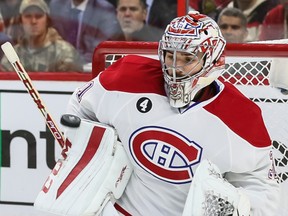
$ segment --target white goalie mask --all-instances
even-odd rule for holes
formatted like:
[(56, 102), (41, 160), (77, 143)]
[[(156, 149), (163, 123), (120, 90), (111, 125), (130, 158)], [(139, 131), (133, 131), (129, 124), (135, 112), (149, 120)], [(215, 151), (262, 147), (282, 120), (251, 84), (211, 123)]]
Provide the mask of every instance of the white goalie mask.
[[(192, 101), (199, 90), (210, 84), (220, 76), (225, 66), (223, 53), (226, 43), (225, 39), (222, 35), (219, 27), (213, 19), (196, 11), (191, 11), (188, 15), (176, 18), (168, 25), (159, 43), (158, 53), (164, 75), (166, 93), (170, 101), (170, 105), (177, 108), (185, 107), (187, 105)], [(191, 63), (192, 61), (184, 65), (177, 65), (176, 53), (178, 52), (185, 53), (193, 57), (193, 61), (197, 60), (199, 62), (189, 71), (184, 71), (184, 67)], [(169, 65), (165, 63), (165, 56), (168, 52), (173, 54), (173, 64)], [(177, 75), (177, 70), (183, 71), (182, 76)], [(201, 63), (201, 70), (196, 72), (198, 68)], [(168, 71), (172, 71), (172, 75), (168, 73)]]

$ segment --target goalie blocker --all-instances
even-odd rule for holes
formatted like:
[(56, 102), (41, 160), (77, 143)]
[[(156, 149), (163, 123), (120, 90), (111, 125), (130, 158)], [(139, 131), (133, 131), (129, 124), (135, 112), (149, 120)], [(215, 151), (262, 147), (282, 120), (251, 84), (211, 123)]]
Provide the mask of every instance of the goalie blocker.
[(114, 129), (101, 123), (84, 120), (72, 115), (64, 115), (60, 122), (67, 127), (66, 134), (66, 138), (73, 144), (67, 154), (67, 158), (63, 159), (59, 159), (44, 185), (41, 191), (38, 195), (33, 206), (40, 210), (62, 215), (79, 216), (91, 216), (99, 215), (107, 202), (120, 198), (132, 173), (132, 167), (129, 161), (121, 143), (117, 141), (117, 135)]

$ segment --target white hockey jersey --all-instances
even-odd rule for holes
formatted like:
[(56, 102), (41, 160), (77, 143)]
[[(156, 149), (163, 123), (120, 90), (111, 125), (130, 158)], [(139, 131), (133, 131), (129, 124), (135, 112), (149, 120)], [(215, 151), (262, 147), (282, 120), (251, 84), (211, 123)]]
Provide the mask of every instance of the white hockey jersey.
[(102, 122), (112, 126), (118, 131), (119, 137), (134, 166), (134, 171), (131, 178), (121, 199), (117, 200), (116, 208), (126, 215), (181, 215), (189, 188), (194, 172), (201, 160), (208, 159), (218, 166), (230, 183), (237, 187), (242, 187), (249, 197), (253, 210), (252, 215), (271, 216), (277, 207), (279, 189), (274, 177), (273, 160), (271, 153), (271, 141), (263, 121), (260, 108), (239, 92), (232, 84), (215, 81), (219, 92), (213, 98), (199, 103), (195, 103), (184, 110), (176, 109), (170, 106), (164, 90), (164, 81), (160, 61), (135, 55), (130, 55), (119, 60), (84, 86), (75, 91), (68, 106), (68, 113), (84, 118)]

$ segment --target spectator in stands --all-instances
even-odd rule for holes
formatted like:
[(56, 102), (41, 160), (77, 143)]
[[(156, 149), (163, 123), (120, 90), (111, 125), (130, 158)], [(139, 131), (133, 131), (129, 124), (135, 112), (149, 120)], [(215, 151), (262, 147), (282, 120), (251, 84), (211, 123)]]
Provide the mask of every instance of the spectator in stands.
[(217, 4), (215, 0), (202, 0), (200, 3), (200, 13), (206, 14), (207, 15), (212, 18), (212, 19), (217, 20), (218, 14), (219, 14), (219, 10), (217, 6)]
[(8, 28), (15, 17), (17, 17), (19, 12), (19, 8), (22, 0), (4, 0), (0, 2), (0, 8), (1, 12), (4, 22), (5, 28)]
[(110, 3), (105, 0), (50, 0), (50, 7), (52, 22), (53, 25), (62, 37), (76, 47), (81, 56), (85, 61), (87, 63), (91, 62), (94, 50), (97, 45), (101, 42), (109, 38), (116, 33), (117, 27), (118, 26), (116, 17), (115, 8)]
[[(50, 27), (49, 9), (47, 4), (42, 0), (23, 0), (20, 6), (19, 12), (20, 14), (20, 22), (22, 29), (22, 33), (17, 44), (14, 46), (16, 51), (18, 54), (25, 69), (30, 72), (35, 71), (49, 71), (53, 72), (68, 71), (82, 71), (82, 66), (76, 51), (72, 45), (62, 39), (56, 30)], [(4, 71), (13, 71), (13, 69), (5, 56), (1, 59), (1, 64)]]
[(218, 18), (218, 16), (222, 9), (223, 9), (232, 1), (230, 0), (189, 0), (189, 6), (191, 10), (195, 10), (207, 15), (216, 21)]
[(238, 8), (243, 12), (247, 19), (247, 23), (248, 35), (246, 39), (246, 41), (257, 41), (258, 39), (259, 31), (259, 27), (262, 23), (264, 19), (265, 16), (270, 9), (275, 6), (275, 1), (273, 0), (234, 0), (228, 4), (228, 7), (234, 7)]
[(114, 35), (111, 39), (117, 41), (159, 41), (163, 33), (164, 32), (147, 24), (146, 25), (147, 7), (146, 0), (117, 0), (117, 18), (119, 22), (121, 28), (119, 34)]
[[(147, 7), (146, 8), (147, 11), (146, 22), (149, 25), (164, 31), (166, 27), (170, 22), (170, 21), (176, 17), (177, 17), (177, 5), (178, 1), (176, 0), (147, 0), (146, 3)], [(107, 0), (117, 8), (117, 4), (118, 0)]]
[(265, 17), (262, 25), (260, 28), (259, 36), (259, 40), (268, 40), (283, 39), (288, 38), (288, 26), (287, 22), (288, 18), (288, 0), (281, 0), (279, 4), (275, 7), (270, 10)]
[[(0, 14), (0, 45), (1, 45), (6, 42), (8, 42), (6, 41), (12, 42), (11, 39), (4, 31), (5, 29), (4, 22), (1, 12)], [(2, 49), (0, 52), (0, 60), (2, 59), (3, 55)]]
[(225, 39), (227, 43), (243, 43), (245, 40), (248, 34), (247, 27), (247, 20), (245, 16), (242, 11), (236, 8), (224, 8), (219, 15), (218, 20), (217, 22)]
[(18, 28), (19, 13), (19, 9), (21, 2), (21, 0), (5, 0), (0, 2), (0, 10), (3, 18), (5, 29), (5, 33), (11, 37), (12, 42), (15, 43), (17, 39), (17, 33), (16, 29)]
[[(226, 7), (228, 8), (223, 9), (219, 15), (218, 20), (218, 24), (222, 34), (225, 39), (227, 43), (244, 43), (246, 38), (248, 34), (247, 25), (247, 21), (246, 17), (240, 9), (234, 8)], [(238, 63), (235, 63), (234, 66), (225, 71), (230, 73), (228, 74), (245, 74), (247, 71), (242, 67), (244, 66)], [(252, 74), (256, 74), (261, 70), (264, 74), (268, 72), (265, 68), (264, 70), (261, 64), (259, 69), (259, 64), (256, 64), (256, 62), (250, 62), (250, 65), (253, 66), (250, 70), (251, 75)]]
[(154, 0), (151, 2), (151, 6), (148, 14), (148, 18), (147, 20), (149, 25), (160, 29), (163, 30), (162, 34), (163, 33), (167, 25), (169, 24), (171, 20), (177, 17), (177, 0), (164, 0), (166, 1), (160, 0)]

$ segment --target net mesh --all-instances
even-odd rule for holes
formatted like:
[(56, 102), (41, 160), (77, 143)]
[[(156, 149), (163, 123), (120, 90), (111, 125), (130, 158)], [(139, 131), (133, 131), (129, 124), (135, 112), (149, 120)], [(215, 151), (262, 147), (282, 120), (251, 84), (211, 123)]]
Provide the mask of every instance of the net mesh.
[(268, 71), (270, 70), (271, 62), (272, 61), (258, 61), (260, 62), (252, 61), (254, 62), (231, 63), (227, 63), (225, 66), (225, 70), (222, 76), (224, 80), (233, 83), (237, 85), (267, 85), (268, 83)]

